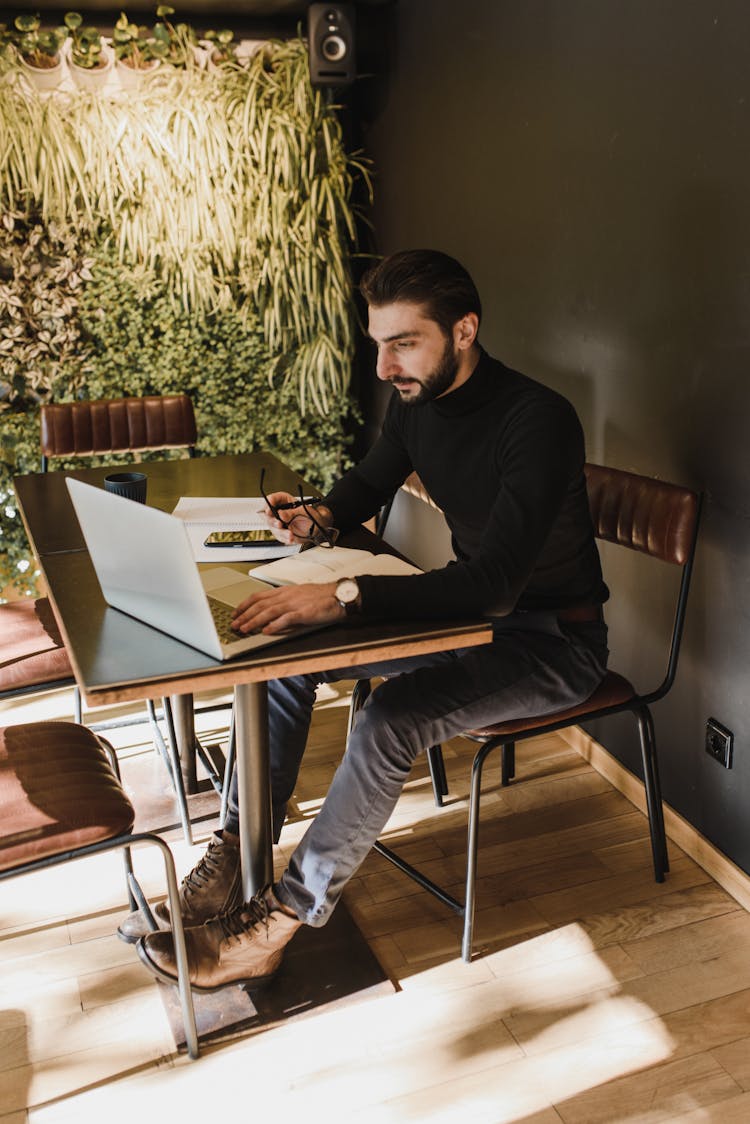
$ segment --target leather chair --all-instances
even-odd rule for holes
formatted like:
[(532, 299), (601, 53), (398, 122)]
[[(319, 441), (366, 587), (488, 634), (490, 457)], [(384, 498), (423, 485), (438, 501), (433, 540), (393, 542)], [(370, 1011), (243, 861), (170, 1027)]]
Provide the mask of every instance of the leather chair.
[[(197, 428), (191, 399), (186, 394), (105, 400), (68, 402), (42, 405), (40, 415), (41, 470), (47, 472), (51, 458), (68, 458), (185, 448), (190, 456), (195, 456)], [(0, 605), (0, 700), (69, 687), (74, 691), (74, 718), (79, 724), (82, 719), (81, 701), (71, 666), (48, 599), (26, 599)], [(191, 841), (187, 802), (174, 744), (167, 748), (157, 722), (153, 704), (149, 700), (148, 713), (154, 739), (174, 783), (185, 837)]]
[(502, 785), (509, 784), (515, 773), (515, 742), (625, 711), (633, 715), (638, 726), (655, 880), (662, 883), (669, 868), (651, 705), (669, 693), (675, 679), (694, 559), (702, 496), (686, 488), (612, 468), (589, 464), (585, 466), (589, 503), (596, 537), (678, 567), (682, 573), (675, 599), (672, 629), (666, 645), (666, 668), (663, 680), (650, 690), (640, 692), (624, 677), (611, 669), (589, 699), (575, 707), (542, 717), (533, 716), (466, 732), (466, 736), (481, 743), (473, 762), (470, 790), (464, 903), (459, 901), (378, 841), (374, 846), (377, 851), (464, 918), (462, 957), (467, 962), (471, 960), (475, 906), (482, 774), (485, 761), (498, 748), (502, 755)]
[(0, 605), (0, 699), (10, 698), (73, 686), (73, 672), (48, 599), (44, 598), (34, 600), (29, 598)]
[(37, 722), (0, 728), (0, 881), (109, 850), (123, 849), (128, 878), (134, 886), (129, 847), (148, 843), (158, 847), (163, 856), (178, 968), (178, 985), (188, 1054), (193, 1058), (198, 1057), (198, 1040), (187, 966), (187, 959), (174, 863), (168, 844), (155, 834), (133, 832), (135, 812), (120, 783), (115, 755), (110, 746), (85, 727), (67, 722)]
[(186, 394), (175, 395), (132, 397), (110, 400), (65, 402), (42, 405), (40, 415), (42, 471), (47, 471), (50, 458), (75, 457), (179, 448), (187, 448), (189, 455), (194, 457), (197, 438), (197, 428), (191, 399)]

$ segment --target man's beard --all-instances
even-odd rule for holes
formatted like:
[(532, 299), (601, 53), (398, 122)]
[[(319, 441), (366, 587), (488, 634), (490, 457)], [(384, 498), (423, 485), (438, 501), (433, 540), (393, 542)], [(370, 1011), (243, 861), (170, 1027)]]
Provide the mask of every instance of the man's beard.
[[(443, 353), (436, 367), (430, 373), (420, 380), (421, 388), (417, 394), (406, 396), (400, 393), (402, 403), (409, 406), (421, 405), (433, 400), (447, 391), (453, 383), (458, 372), (459, 363), (453, 348), (453, 341), (447, 337)], [(399, 387), (394, 382), (397, 392)]]

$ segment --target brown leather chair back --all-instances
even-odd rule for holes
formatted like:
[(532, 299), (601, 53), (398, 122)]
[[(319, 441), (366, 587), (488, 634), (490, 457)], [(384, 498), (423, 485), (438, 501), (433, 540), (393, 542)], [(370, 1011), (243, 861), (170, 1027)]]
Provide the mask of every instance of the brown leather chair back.
[[(684, 566), (688, 562), (694, 542), (699, 511), (699, 496), (686, 488), (614, 468), (587, 463), (585, 469), (588, 498), (595, 533), (598, 538), (642, 552), (665, 561)], [(429, 495), (417, 473), (412, 473), (402, 485), (404, 491), (438, 510), (438, 506)]]
[(185, 394), (176, 395), (133, 397), (111, 400), (84, 401), (48, 404), (41, 407), (41, 450), (44, 469), (48, 457), (67, 457), (184, 447), (192, 449), (198, 439), (192, 400)]
[(684, 566), (691, 558), (699, 512), (699, 496), (694, 492), (685, 488), (621, 470), (587, 463), (585, 469), (589, 502), (595, 533), (598, 538), (642, 552), (665, 561)]

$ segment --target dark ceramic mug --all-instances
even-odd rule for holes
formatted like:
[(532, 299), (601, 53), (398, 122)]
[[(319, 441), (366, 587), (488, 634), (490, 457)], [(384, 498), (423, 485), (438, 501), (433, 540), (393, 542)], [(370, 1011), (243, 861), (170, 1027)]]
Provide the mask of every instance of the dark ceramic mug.
[(106, 476), (104, 480), (104, 487), (106, 491), (143, 503), (146, 501), (147, 481), (147, 475), (137, 472), (121, 472)]

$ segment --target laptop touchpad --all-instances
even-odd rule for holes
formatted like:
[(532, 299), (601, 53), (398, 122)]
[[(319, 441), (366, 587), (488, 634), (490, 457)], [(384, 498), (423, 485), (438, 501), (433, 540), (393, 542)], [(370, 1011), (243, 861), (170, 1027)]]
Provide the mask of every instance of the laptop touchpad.
[(205, 590), (211, 597), (230, 605), (235, 606), (256, 592), (267, 591), (274, 587), (269, 584), (258, 579), (254, 579), (228, 567), (217, 567), (209, 571), (200, 571), (200, 577)]

